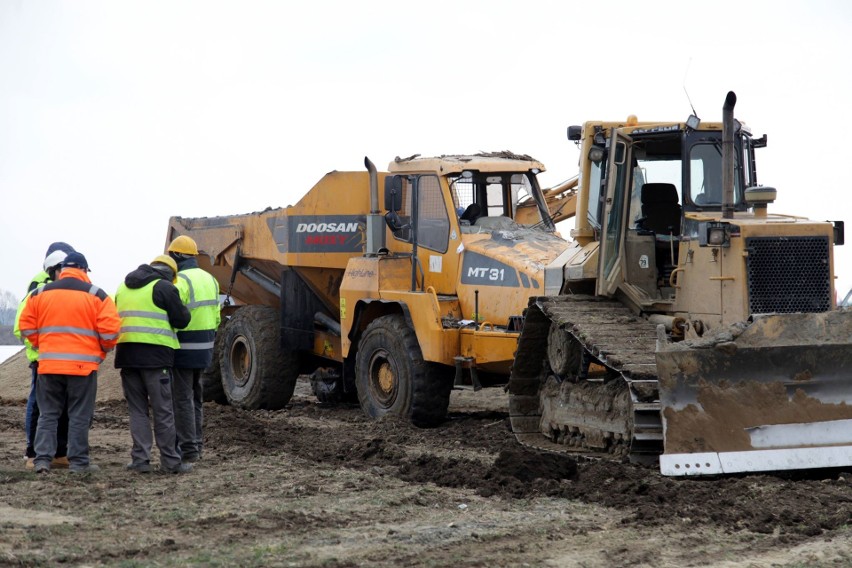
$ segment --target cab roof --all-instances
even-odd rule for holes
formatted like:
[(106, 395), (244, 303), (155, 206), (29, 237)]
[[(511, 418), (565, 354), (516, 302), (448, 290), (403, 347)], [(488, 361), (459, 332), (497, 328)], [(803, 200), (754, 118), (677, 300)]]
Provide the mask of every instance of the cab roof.
[(542, 163), (527, 155), (520, 155), (507, 151), (496, 152), (481, 153), (470, 155), (444, 155), (436, 157), (422, 157), (418, 154), (405, 158), (396, 157), (388, 166), (388, 171), (392, 173), (435, 172), (442, 174), (458, 173), (468, 169), (483, 172), (511, 171), (524, 172), (531, 170), (546, 171)]

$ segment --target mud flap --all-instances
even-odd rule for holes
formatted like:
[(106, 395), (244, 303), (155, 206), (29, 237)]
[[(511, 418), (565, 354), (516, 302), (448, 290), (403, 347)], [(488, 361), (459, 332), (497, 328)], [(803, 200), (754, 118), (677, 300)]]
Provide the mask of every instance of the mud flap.
[(781, 314), (756, 316), (749, 322), (718, 330), (709, 337), (675, 343), (658, 340), (656, 355), (665, 452), (659, 459), (662, 475), (680, 476), (843, 467), (852, 465), (852, 311), (844, 310), (813, 314)]

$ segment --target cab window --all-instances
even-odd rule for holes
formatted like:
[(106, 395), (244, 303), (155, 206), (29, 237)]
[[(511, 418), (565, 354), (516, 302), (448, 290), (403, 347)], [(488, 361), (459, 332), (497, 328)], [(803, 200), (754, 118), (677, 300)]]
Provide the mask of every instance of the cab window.
[[(438, 177), (434, 175), (422, 175), (413, 179), (417, 186), (418, 199), (417, 210), (418, 246), (443, 253), (447, 251), (448, 245), (450, 224)], [(401, 218), (407, 223), (412, 217), (413, 213), (411, 182), (404, 177), (402, 191), (402, 208), (400, 212)], [(411, 242), (411, 233), (409, 228), (403, 228), (393, 233), (394, 237), (400, 241)]]

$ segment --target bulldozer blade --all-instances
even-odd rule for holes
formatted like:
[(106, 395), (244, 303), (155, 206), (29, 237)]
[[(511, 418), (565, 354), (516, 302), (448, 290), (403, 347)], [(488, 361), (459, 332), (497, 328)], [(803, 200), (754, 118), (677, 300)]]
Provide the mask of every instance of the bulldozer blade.
[(701, 338), (674, 343), (658, 340), (656, 355), (665, 452), (660, 458), (661, 474), (679, 476), (846, 467), (852, 465), (852, 311), (839, 310), (812, 314), (777, 314), (753, 317), (750, 322), (733, 325)]

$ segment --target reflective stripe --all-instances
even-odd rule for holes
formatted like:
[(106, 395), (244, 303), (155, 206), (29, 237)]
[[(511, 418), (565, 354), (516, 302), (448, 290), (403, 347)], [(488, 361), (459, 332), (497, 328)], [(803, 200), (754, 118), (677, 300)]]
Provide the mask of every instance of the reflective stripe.
[(212, 306), (218, 306), (219, 304), (218, 300), (204, 300), (206, 301), (191, 302), (185, 305), (190, 309), (201, 307)]
[(97, 337), (98, 335), (97, 331), (95, 330), (70, 326), (48, 326), (38, 330), (40, 334), (55, 333), (68, 333), (85, 336), (93, 337)]
[(119, 317), (123, 318), (130, 317), (141, 317), (160, 320), (169, 321), (167, 314), (158, 312), (126, 310), (119, 312)]
[(72, 361), (93, 362), (100, 363), (104, 360), (100, 357), (95, 355), (89, 355), (74, 353), (39, 353), (39, 360), (63, 360)]
[(191, 343), (181, 342), (180, 349), (195, 350), (199, 350), (214, 349), (214, 342), (198, 343)]
[(187, 283), (188, 287), (188, 301), (187, 306), (189, 306), (195, 302), (195, 294), (193, 285), (191, 279), (186, 274), (178, 272), (178, 277), (182, 279)]
[(38, 330), (20, 330), (21, 334), (26, 337), (38, 333)]
[(114, 334), (100, 334), (98, 339), (110, 341), (118, 337), (118, 333)]
[(142, 326), (122, 326), (119, 333), (143, 333), (166, 336), (177, 339), (177, 337), (173, 330), (169, 330)]

